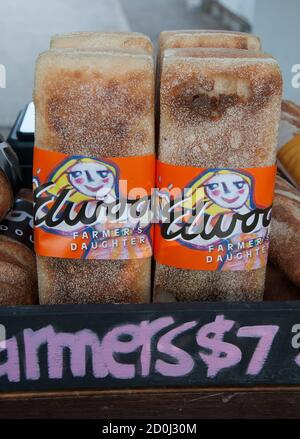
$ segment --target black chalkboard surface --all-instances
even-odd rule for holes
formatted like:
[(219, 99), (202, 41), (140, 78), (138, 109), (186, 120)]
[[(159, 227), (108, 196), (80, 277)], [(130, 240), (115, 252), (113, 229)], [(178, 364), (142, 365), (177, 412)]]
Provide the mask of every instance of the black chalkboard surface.
[(127, 305), (44, 306), (9, 308), (0, 308), (0, 392), (35, 390), (139, 388), (155, 387), (226, 386), (285, 385), (300, 384), (300, 302), (266, 303), (214, 303)]

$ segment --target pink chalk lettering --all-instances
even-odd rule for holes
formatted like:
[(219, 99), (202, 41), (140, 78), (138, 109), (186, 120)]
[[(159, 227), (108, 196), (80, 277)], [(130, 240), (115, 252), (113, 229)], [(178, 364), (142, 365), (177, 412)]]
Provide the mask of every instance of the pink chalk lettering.
[[(127, 364), (116, 361), (115, 356), (117, 354), (132, 353), (141, 348), (140, 358), (141, 366), (141, 375), (144, 377), (148, 376), (150, 372), (151, 362), (151, 347), (154, 336), (162, 329), (174, 323), (174, 319), (171, 317), (163, 317), (155, 320), (151, 322), (147, 321), (143, 321), (138, 325), (129, 324), (115, 328), (105, 335), (102, 341), (103, 351), (106, 366), (112, 376), (121, 379), (127, 379), (134, 378), (137, 372), (137, 364)], [(120, 338), (125, 335), (130, 336), (132, 340), (128, 341), (120, 341)]]
[[(51, 325), (36, 331), (31, 330), (33, 329), (25, 329), (23, 332), (25, 351), (25, 368), (26, 378), (29, 380), (38, 380), (40, 377), (39, 350), (42, 345), (47, 343), (55, 337), (55, 332)], [(51, 362), (55, 361), (55, 359), (50, 359)]]
[(48, 342), (49, 374), (49, 378), (60, 379), (63, 377), (63, 351), (67, 348), (70, 352), (70, 365), (71, 371), (74, 377), (84, 377), (86, 374), (87, 360), (86, 355), (87, 347), (91, 348), (93, 375), (97, 378), (104, 378), (109, 374), (103, 362), (102, 347), (96, 334), (91, 331), (86, 329), (73, 334), (65, 333), (56, 334), (54, 338)]
[(231, 330), (235, 323), (235, 322), (224, 318), (224, 315), (218, 315), (214, 322), (207, 324), (200, 328), (197, 334), (196, 339), (199, 346), (209, 350), (211, 352), (207, 353), (199, 352), (199, 355), (207, 366), (207, 377), (212, 378), (216, 377), (221, 370), (232, 367), (238, 364), (242, 357), (241, 350), (236, 346), (230, 343), (224, 342), (223, 340), (225, 333)]
[(300, 355), (299, 353), (295, 359), (296, 364), (299, 366), (300, 366)]
[(0, 364), (0, 377), (7, 376), (7, 379), (11, 382), (20, 382), (20, 363), (18, 347), (17, 341), (15, 337), (13, 337), (5, 341), (5, 348), (0, 348), (0, 352), (6, 351), (7, 359), (5, 363)]
[[(113, 377), (123, 379), (135, 378), (136, 368), (135, 364), (127, 364), (116, 361), (115, 354), (128, 353), (135, 352), (141, 345), (140, 331), (141, 331), (140, 325), (128, 324), (127, 325), (123, 325), (113, 329), (106, 334), (102, 340), (103, 354), (106, 366)], [(132, 340), (126, 341), (120, 341), (120, 337), (125, 336), (125, 335), (130, 336)]]
[(40, 330), (36, 331), (29, 329), (24, 330), (24, 339), (26, 358), (25, 366), (27, 379), (34, 380), (38, 380), (40, 376), (39, 349), (43, 344), (47, 344), (48, 356), (48, 372), (49, 378), (56, 379), (61, 379), (63, 376), (63, 353), (66, 348), (70, 351), (70, 365), (71, 371), (74, 377), (84, 377), (86, 373), (87, 360), (86, 357), (86, 348), (89, 347), (92, 353), (92, 361), (93, 373), (96, 378), (102, 378), (107, 376), (108, 372), (103, 362), (102, 349), (98, 338), (96, 334), (89, 330), (83, 330), (74, 334), (68, 333), (56, 333), (51, 325)]
[(175, 377), (186, 376), (193, 370), (194, 366), (194, 361), (192, 357), (185, 351), (177, 347), (173, 344), (174, 339), (183, 333), (191, 329), (197, 325), (197, 321), (192, 321), (183, 324), (171, 330), (161, 337), (160, 338), (157, 345), (157, 350), (162, 353), (164, 353), (175, 359), (176, 363), (174, 364), (158, 359), (155, 365), (155, 370), (159, 373), (164, 376), (171, 377)]
[(142, 346), (140, 358), (141, 364), (141, 376), (145, 377), (149, 376), (151, 364), (151, 352), (152, 343), (154, 336), (166, 327), (171, 325), (174, 323), (174, 319), (171, 317), (163, 317), (155, 320), (151, 322), (147, 321), (143, 321), (140, 326), (141, 328), (141, 333), (142, 341), (141, 339)]
[(246, 374), (255, 376), (259, 374), (262, 370), (264, 366), (271, 349), (274, 340), (277, 333), (279, 329), (279, 326), (273, 325), (265, 325), (263, 326), (247, 326), (240, 328), (237, 334), (238, 337), (259, 338), (259, 341), (247, 369)]

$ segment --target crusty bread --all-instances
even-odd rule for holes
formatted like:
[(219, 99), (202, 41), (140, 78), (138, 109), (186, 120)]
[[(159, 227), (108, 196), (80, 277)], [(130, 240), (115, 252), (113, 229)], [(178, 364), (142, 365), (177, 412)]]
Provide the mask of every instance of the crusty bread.
[(12, 187), (6, 176), (2, 170), (0, 170), (0, 220), (2, 220), (7, 214), (12, 207), (14, 200), (14, 196)]
[(298, 254), (300, 246), (300, 237), (299, 233), (300, 227), (300, 191), (294, 187), (282, 177), (278, 176), (276, 182), (275, 195), (273, 207), (273, 214), (271, 231), (270, 258), (271, 262), (277, 267), (299, 288), (300, 288), (300, 267)]
[(133, 32), (79, 32), (77, 33), (71, 33), (58, 35), (54, 35), (51, 39), (50, 48), (55, 49), (62, 49), (71, 48), (85, 50), (85, 49), (92, 50), (115, 50), (153, 55), (153, 47), (150, 38), (144, 34)]
[[(26, 285), (19, 284), (15, 282), (14, 283), (4, 282), (0, 281), (0, 306), (11, 306), (30, 305), (37, 304), (37, 295), (33, 296), (32, 288)], [(13, 270), (10, 274), (13, 275), (17, 275)]]
[[(0, 306), (6, 305), (10, 306), (36, 304), (38, 301), (37, 280), (36, 259), (34, 252), (22, 242), (18, 241), (16, 234), (16, 239), (10, 237), (4, 234), (0, 234)], [(18, 192), (16, 200), (26, 200), (32, 203), (32, 192), (28, 189), (22, 189)], [(32, 235), (32, 229), (30, 228), (27, 233)], [(22, 229), (26, 234), (26, 228)]]
[(9, 257), (13, 257), (14, 261), (19, 265), (27, 270), (31, 273), (36, 277), (36, 260), (34, 253), (27, 247), (23, 244), (4, 235), (0, 235), (0, 251), (3, 256)]
[(34, 97), (37, 112), (36, 123), (35, 143), (39, 148), (71, 154), (108, 157), (122, 157), (138, 155), (146, 155), (152, 153), (154, 140), (153, 129), (153, 62), (152, 57), (145, 55), (129, 54), (113, 52), (80, 52), (72, 50), (51, 50), (40, 55), (37, 61)]
[[(241, 50), (201, 49), (170, 49), (165, 52), (163, 62), (160, 98), (161, 102), (159, 160), (168, 164), (209, 168), (244, 168), (269, 166), (275, 164), (277, 138), (281, 104), (282, 82), (280, 70), (276, 61), (271, 57), (260, 53)], [(178, 301), (211, 300), (261, 300), (264, 289), (265, 268), (251, 271), (229, 272), (217, 272), (186, 270), (156, 263), (155, 280), (155, 301), (173, 300)]]
[(165, 31), (160, 34), (159, 41), (159, 46), (162, 53), (165, 49), (176, 48), (204, 48), (208, 47), (215, 48), (223, 48), (240, 49), (257, 51), (261, 51), (261, 43), (259, 37), (245, 33), (228, 31), (206, 30), (178, 30), (174, 31)]
[(275, 163), (282, 87), (282, 78), (277, 62), (268, 55), (239, 50), (205, 49), (175, 49), (166, 51), (161, 84), (161, 100), (160, 141), (159, 158), (164, 162), (177, 165), (188, 165), (202, 167), (255, 167), (269, 166)]
[(38, 299), (37, 288), (36, 261), (34, 253), (24, 245), (12, 239), (2, 235), (0, 235), (0, 306), (7, 305), (12, 306), (21, 305), (36, 304)]
[[(148, 155), (154, 153), (154, 86), (153, 59), (150, 55), (132, 54), (117, 52), (84, 52), (65, 49), (66, 50), (51, 50), (41, 55), (37, 60), (34, 97), (36, 108), (36, 145), (45, 150), (96, 157), (119, 157)], [(150, 275), (151, 259), (111, 260), (70, 260), (38, 256), (38, 270), (40, 302), (44, 304), (58, 303), (133, 302), (148, 302), (150, 298)]]
[(294, 285), (284, 273), (279, 269), (269, 262), (267, 268), (265, 289), (264, 298), (265, 301), (285, 301), (300, 300), (300, 288)]
[(284, 121), (289, 123), (294, 128), (298, 129), (299, 132), (300, 130), (300, 117), (295, 117), (293, 114), (283, 111), (281, 113), (281, 121)]
[(300, 106), (293, 102), (288, 100), (283, 100), (282, 103), (282, 110), (283, 112), (295, 117), (296, 119), (300, 120)]
[(215, 48), (234, 49), (258, 51), (261, 51), (261, 43), (259, 37), (250, 34), (238, 32), (214, 30), (180, 30), (176, 31), (164, 31), (160, 33), (158, 44), (158, 76), (159, 74), (160, 66), (166, 49), (194, 48)]
[(159, 132), (159, 120), (160, 80), (162, 60), (166, 49), (195, 48), (215, 48), (234, 49), (260, 51), (261, 49), (261, 43), (258, 37), (250, 34), (238, 32), (219, 30), (177, 30), (175, 31), (165, 31), (160, 33), (158, 44), (157, 68), (156, 72), (157, 76), (157, 84), (156, 121), (156, 134), (157, 142), (158, 144)]
[(300, 189), (300, 107), (292, 101), (282, 101), (282, 108), (279, 132), (278, 145), (278, 167), (287, 178), (296, 186)]

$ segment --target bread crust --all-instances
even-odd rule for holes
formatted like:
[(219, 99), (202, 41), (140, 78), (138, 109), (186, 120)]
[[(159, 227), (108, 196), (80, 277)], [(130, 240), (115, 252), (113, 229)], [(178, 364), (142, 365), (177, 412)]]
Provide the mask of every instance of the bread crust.
[(0, 195), (0, 220), (4, 219), (9, 211), (12, 207), (14, 201), (14, 197), (12, 188), (6, 176), (2, 170), (0, 170), (0, 188), (1, 186)]
[(279, 269), (269, 262), (267, 268), (265, 289), (264, 298), (265, 301), (288, 301), (299, 300), (300, 296), (300, 289), (295, 286), (285, 274)]
[(0, 235), (0, 306), (7, 306), (25, 305), (36, 304), (38, 301), (38, 296), (36, 264), (36, 258), (34, 253), (23, 244), (4, 235)]
[[(165, 52), (162, 71), (160, 101), (161, 105), (159, 158), (162, 162), (179, 166), (192, 166), (202, 168), (245, 168), (269, 166), (275, 164), (278, 127), (280, 113), (282, 86), (281, 72), (275, 60), (269, 56), (250, 51), (218, 49), (174, 49)], [(155, 290), (154, 296), (156, 301), (165, 301), (167, 296), (177, 301), (214, 300), (234, 301), (244, 300), (253, 301), (262, 300), (265, 278), (265, 268), (251, 271), (225, 272), (216, 272), (185, 270), (156, 263)]]
[(300, 118), (300, 106), (293, 102), (288, 100), (283, 100), (282, 103), (282, 111), (289, 114), (291, 116), (295, 117), (299, 122)]
[(273, 207), (273, 213), (271, 231), (270, 260), (277, 267), (300, 289), (300, 267), (298, 254), (300, 246), (300, 237), (299, 233), (300, 227), (300, 191), (295, 188), (283, 178), (278, 175), (276, 182), (275, 197)]
[(164, 57), (163, 74), (161, 81), (161, 107), (159, 159), (169, 164), (205, 167), (244, 167), (269, 166), (275, 163), (282, 88), (282, 80), (280, 70), (275, 60), (266, 55), (248, 52), (217, 49), (196, 49), (178, 50), (174, 49), (170, 55)]
[(245, 33), (225, 31), (205, 30), (191, 30), (189, 31), (183, 30), (177, 31), (165, 31), (160, 34), (159, 41), (159, 46), (161, 51), (172, 48), (178, 48), (207, 47), (239, 49), (261, 51), (261, 43), (260, 38), (254, 35)]
[(153, 55), (153, 46), (149, 37), (141, 33), (133, 32), (77, 32), (75, 33), (71, 33), (55, 35), (51, 38), (50, 47), (52, 49), (62, 49), (99, 50), (114, 50), (137, 53)]
[[(67, 50), (51, 50), (41, 55), (37, 62), (34, 98), (36, 107), (36, 145), (41, 149), (61, 152), (72, 155), (84, 155), (94, 157), (115, 157), (142, 156), (154, 153), (154, 85), (153, 60), (151, 56), (118, 52), (95, 52)], [(40, 302), (44, 304), (65, 303), (95, 303), (99, 302), (132, 303), (150, 302), (150, 277), (151, 259), (111, 260), (70, 260), (37, 256)]]
[(4, 235), (0, 235), (0, 251), (4, 256), (4, 254), (8, 256), (13, 254), (14, 261), (22, 267), (26, 269), (31, 273), (34, 273), (36, 276), (36, 261), (34, 253), (27, 247), (23, 244)]
[(36, 123), (36, 144), (39, 148), (73, 154), (108, 157), (122, 157), (138, 155), (145, 155), (153, 153), (154, 136), (153, 131), (154, 122), (153, 109), (154, 102), (153, 89), (153, 62), (152, 57), (145, 55), (139, 55), (111, 52), (79, 52), (71, 50), (54, 50), (46, 52), (39, 56), (37, 63), (34, 97), (37, 112)]

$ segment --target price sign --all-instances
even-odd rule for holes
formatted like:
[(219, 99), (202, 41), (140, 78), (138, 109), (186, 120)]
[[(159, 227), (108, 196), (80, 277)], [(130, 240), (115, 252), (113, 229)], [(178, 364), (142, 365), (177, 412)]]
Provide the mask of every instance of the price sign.
[(288, 385), (300, 383), (300, 303), (217, 304), (213, 303), (148, 305), (107, 305), (7, 308), (0, 308), (0, 391), (21, 390), (40, 390), (86, 388), (100, 388), (216, 386)]

